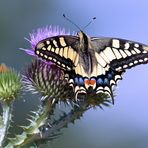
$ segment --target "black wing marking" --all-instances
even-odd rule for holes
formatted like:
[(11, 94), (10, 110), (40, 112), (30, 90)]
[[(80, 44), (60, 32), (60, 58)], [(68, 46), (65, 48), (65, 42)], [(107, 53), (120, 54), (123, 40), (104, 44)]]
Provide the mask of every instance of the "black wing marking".
[(75, 36), (66, 35), (64, 36), (56, 36), (45, 39), (41, 41), (36, 45), (35, 50), (35, 54), (40, 58), (48, 62), (49, 61), (56, 63), (60, 68), (67, 70), (72, 70), (75, 65), (76, 65), (78, 61), (78, 57), (77, 48), (74, 48), (74, 45), (78, 42), (78, 38)]
[(113, 91), (113, 87), (116, 86), (119, 80), (122, 80), (122, 73), (123, 75), (124, 71), (116, 71), (111, 68), (109, 68), (109, 69), (106, 73), (105, 75), (101, 75), (96, 78), (97, 85), (96, 88), (96, 93), (100, 93), (104, 92), (108, 94), (112, 99), (112, 103), (114, 104), (114, 98)]

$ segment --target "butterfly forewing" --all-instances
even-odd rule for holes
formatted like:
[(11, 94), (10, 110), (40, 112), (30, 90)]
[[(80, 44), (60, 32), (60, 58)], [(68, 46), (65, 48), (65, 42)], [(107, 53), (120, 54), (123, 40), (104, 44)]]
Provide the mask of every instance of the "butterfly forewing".
[(43, 40), (38, 43), (35, 49), (35, 54), (39, 57), (44, 60), (53, 62), (57, 64), (60, 67), (67, 70), (72, 70), (76, 63), (76, 61), (78, 57), (77, 48), (74, 48), (73, 45), (74, 45), (78, 42), (78, 38), (74, 36), (70, 36), (66, 35), (64, 36), (57, 36), (49, 38)]
[[(140, 43), (138, 43), (126, 40), (120, 39), (98, 39), (94, 38), (96, 39), (92, 39), (93, 44), (94, 43), (96, 50), (96, 51), (103, 59), (105, 61), (109, 60), (109, 66), (115, 70), (118, 71), (128, 69), (139, 64), (141, 64), (148, 63), (148, 48), (147, 46)], [(102, 56), (103, 54), (104, 56), (104, 57)], [(98, 47), (97, 45), (98, 43)], [(100, 44), (101, 43), (103, 44)]]

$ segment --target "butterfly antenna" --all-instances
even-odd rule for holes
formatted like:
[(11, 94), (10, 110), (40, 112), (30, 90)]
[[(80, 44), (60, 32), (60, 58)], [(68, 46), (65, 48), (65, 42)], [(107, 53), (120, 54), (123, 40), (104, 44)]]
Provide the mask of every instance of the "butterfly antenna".
[(63, 13), (63, 17), (68, 21), (71, 23), (77, 28), (81, 31), (82, 29), (75, 23), (71, 20), (64, 14)]
[(90, 21), (90, 23), (89, 21), (87, 25), (83, 27), (83, 29), (84, 31), (86, 27), (87, 28), (96, 18), (97, 17), (93, 17)]

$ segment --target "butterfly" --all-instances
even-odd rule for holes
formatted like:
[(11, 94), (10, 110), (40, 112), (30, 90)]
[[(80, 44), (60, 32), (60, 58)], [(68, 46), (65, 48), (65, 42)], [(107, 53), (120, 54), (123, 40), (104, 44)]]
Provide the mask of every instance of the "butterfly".
[(117, 85), (118, 81), (122, 79), (122, 76), (126, 69), (130, 69), (132, 67), (137, 65), (142, 64), (148, 63), (148, 46), (140, 43), (127, 40), (123, 39), (113, 38), (104, 38), (90, 37), (82, 31), (78, 31), (77, 36), (67, 35), (62, 35), (50, 37), (43, 40), (39, 41), (35, 48), (35, 54), (40, 58), (45, 61), (50, 61), (54, 63), (59, 67), (64, 70), (66, 74), (65, 78), (67, 79), (70, 86), (72, 86), (77, 99), (78, 94), (84, 93), (85, 94), (93, 92), (97, 93), (108, 93), (114, 103), (113, 87)]

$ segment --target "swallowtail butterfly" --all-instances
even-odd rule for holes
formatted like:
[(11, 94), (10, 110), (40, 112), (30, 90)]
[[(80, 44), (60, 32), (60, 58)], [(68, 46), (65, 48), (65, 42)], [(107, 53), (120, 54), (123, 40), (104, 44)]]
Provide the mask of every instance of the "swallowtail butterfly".
[(96, 94), (101, 92), (109, 94), (114, 102), (112, 90), (113, 86), (117, 85), (118, 80), (122, 80), (122, 75), (125, 71), (125, 70), (130, 68), (139, 64), (143, 64), (148, 63), (148, 46), (143, 44), (122, 39), (112, 38), (102, 38), (90, 37), (81, 30), (76, 36), (66, 35), (62, 35), (50, 37), (40, 41), (35, 48), (35, 54), (40, 58), (46, 61), (51, 61), (64, 70), (67, 75), (66, 79), (67, 78), (69, 82), (69, 85), (73, 87), (76, 97), (80, 93), (84, 93), (86, 94), (90, 92), (95, 92)]

